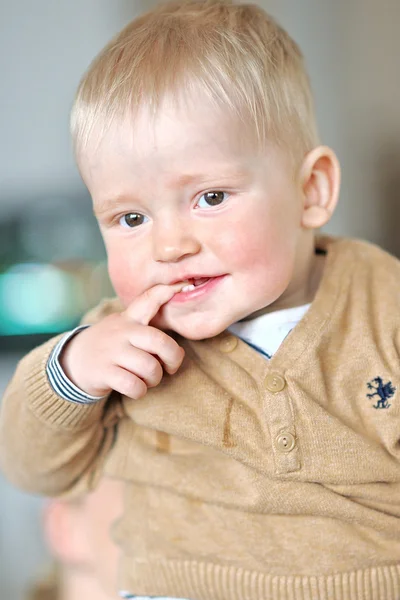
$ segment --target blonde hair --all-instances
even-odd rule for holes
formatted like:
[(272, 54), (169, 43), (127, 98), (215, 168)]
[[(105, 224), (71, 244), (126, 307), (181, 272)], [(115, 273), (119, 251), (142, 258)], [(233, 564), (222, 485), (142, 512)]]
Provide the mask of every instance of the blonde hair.
[(27, 593), (26, 600), (61, 600), (61, 580), (59, 568), (55, 565), (53, 565), (46, 576), (34, 583)]
[(287, 149), (299, 160), (319, 142), (309, 81), (300, 49), (287, 33), (259, 6), (234, 4), (227, 0), (177, 0), (163, 4), (131, 22), (108, 44), (92, 63), (79, 86), (71, 118), (71, 127), (75, 148), (78, 154), (87, 145), (93, 134), (102, 136), (115, 120), (133, 117), (143, 105), (155, 116), (162, 101), (168, 96), (177, 101), (185, 95), (190, 102), (190, 91), (200, 92), (217, 107), (239, 120), (262, 146), (269, 139)]

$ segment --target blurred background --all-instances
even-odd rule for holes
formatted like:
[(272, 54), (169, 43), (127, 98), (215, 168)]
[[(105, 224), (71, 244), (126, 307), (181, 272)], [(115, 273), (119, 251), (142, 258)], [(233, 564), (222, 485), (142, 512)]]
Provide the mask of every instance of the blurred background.
[[(75, 325), (82, 313), (101, 297), (112, 293), (107, 278), (103, 246), (92, 214), (90, 201), (74, 164), (68, 130), (69, 111), (78, 81), (91, 60), (107, 41), (130, 19), (152, 5), (144, 0), (35, 0), (0, 0), (0, 389), (2, 393), (20, 356), (46, 337)], [(261, 4), (274, 15), (299, 43), (306, 57), (316, 99), (318, 119), (323, 142), (333, 147), (339, 156), (344, 171), (340, 205), (327, 230), (331, 233), (361, 237), (374, 242), (400, 256), (400, 66), (400, 2), (392, 0), (264, 0)], [(47, 561), (40, 527), (40, 499), (24, 495), (11, 488), (0, 476), (0, 600), (22, 600), (28, 584)]]

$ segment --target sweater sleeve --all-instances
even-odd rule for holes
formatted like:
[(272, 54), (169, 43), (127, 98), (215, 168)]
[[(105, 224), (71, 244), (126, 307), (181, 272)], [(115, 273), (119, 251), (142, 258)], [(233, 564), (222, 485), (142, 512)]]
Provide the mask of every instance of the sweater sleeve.
[[(119, 395), (114, 394), (94, 404), (72, 403), (60, 397), (55, 393), (46, 376), (46, 364), (51, 353), (62, 336), (58, 336), (32, 351), (19, 362), (15, 373), (4, 394), (0, 414), (0, 467), (13, 484), (29, 492), (53, 496), (77, 490), (81, 493), (92, 487), (97, 479), (106, 455), (112, 444), (115, 425), (122, 413)], [(83, 322), (90, 324), (115, 311), (115, 303), (106, 302), (83, 318)]]

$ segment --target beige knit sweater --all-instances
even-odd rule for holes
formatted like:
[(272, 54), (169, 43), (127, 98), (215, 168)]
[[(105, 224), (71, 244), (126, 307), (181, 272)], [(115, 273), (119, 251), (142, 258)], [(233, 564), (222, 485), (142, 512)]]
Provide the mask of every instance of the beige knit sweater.
[[(11, 480), (29, 490), (46, 494), (56, 494), (91, 485), (101, 472), (127, 480), (125, 515), (112, 532), (123, 551), (119, 587), (140, 595), (183, 597), (198, 600), (396, 600), (400, 599), (400, 262), (377, 248), (361, 242), (323, 238), (318, 242), (328, 253), (323, 279), (310, 310), (283, 343), (269, 362), (242, 341), (226, 333), (209, 340), (193, 342), (178, 338), (187, 355), (178, 375), (168, 376), (141, 401), (115, 396), (97, 405), (77, 406), (55, 396), (45, 377), (45, 363), (57, 339), (32, 352), (21, 362), (5, 396), (2, 409), (0, 446), (2, 466)], [(112, 302), (101, 306), (94, 320), (116, 308)]]

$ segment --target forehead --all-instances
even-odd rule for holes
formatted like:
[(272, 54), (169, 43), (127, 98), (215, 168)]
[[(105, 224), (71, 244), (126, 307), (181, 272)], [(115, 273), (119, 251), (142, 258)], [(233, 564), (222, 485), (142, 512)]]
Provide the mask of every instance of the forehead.
[(154, 116), (144, 107), (135, 116), (131, 115), (113, 123), (106, 133), (95, 132), (84, 151), (79, 154), (79, 165), (85, 182), (89, 185), (94, 179), (102, 179), (113, 174), (118, 177), (127, 172), (137, 176), (143, 176), (154, 173), (155, 168), (159, 174), (183, 175), (188, 171), (207, 171), (221, 167), (246, 168), (259, 152), (252, 131), (238, 119), (207, 102), (199, 100), (179, 105), (165, 101)]

